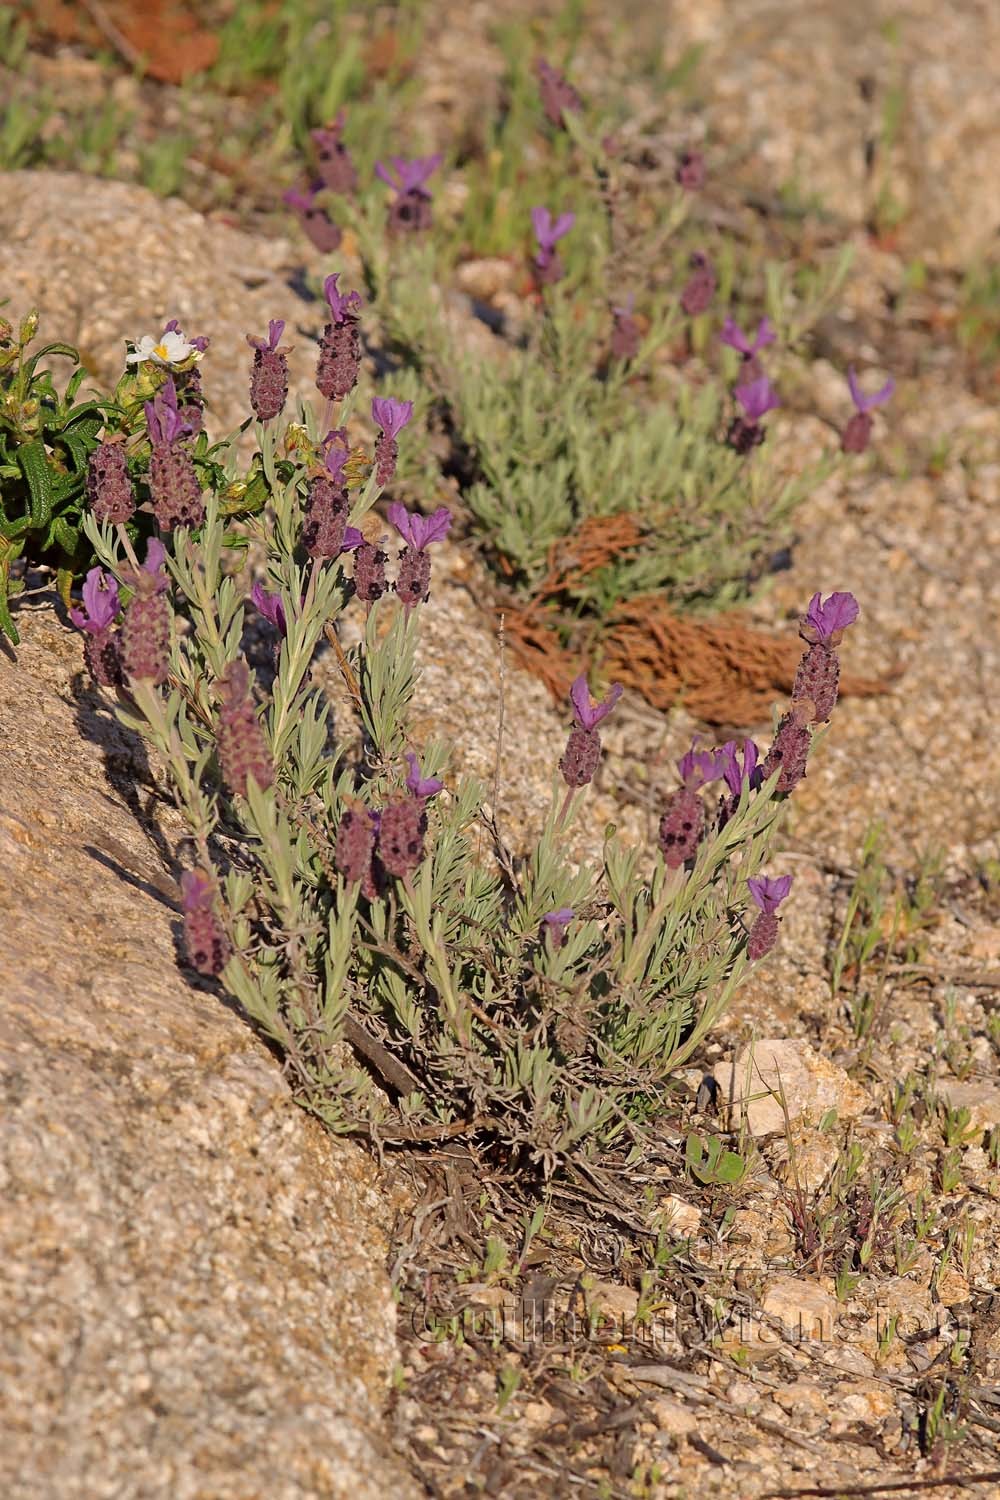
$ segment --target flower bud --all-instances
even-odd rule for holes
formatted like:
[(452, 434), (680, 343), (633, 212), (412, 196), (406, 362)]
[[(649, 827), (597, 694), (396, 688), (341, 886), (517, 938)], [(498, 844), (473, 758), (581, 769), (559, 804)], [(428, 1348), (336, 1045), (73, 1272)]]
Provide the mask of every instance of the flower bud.
[(115, 687), (122, 681), (121, 641), (118, 632), (112, 626), (108, 626), (96, 632), (86, 634), (84, 642), (84, 659), (94, 681), (102, 686)]
[(371, 871), (376, 832), (376, 817), (364, 804), (359, 803), (344, 809), (336, 836), (334, 864), (348, 882), (365, 882)]
[(360, 331), (357, 318), (348, 314), (339, 322), (331, 321), (326, 325), (321, 343), (316, 378), (317, 389), (328, 400), (341, 399), (353, 389), (357, 381), (361, 355)]
[(422, 801), (413, 797), (404, 797), (390, 803), (381, 813), (378, 840), (378, 856), (388, 874), (403, 877), (418, 866), (423, 857), (426, 820)]
[(104, 441), (89, 456), (86, 484), (86, 492), (93, 515), (100, 522), (123, 524), (134, 515), (135, 503), (123, 443)]
[(601, 750), (601, 739), (598, 730), (577, 725), (571, 730), (559, 768), (569, 788), (578, 788), (591, 783), (600, 762)]
[(407, 546), (400, 555), (399, 568), (395, 589), (398, 596), (408, 610), (428, 598), (431, 572), (431, 559), (428, 552)]
[(695, 854), (703, 832), (705, 815), (703, 802), (694, 787), (683, 786), (672, 795), (660, 820), (658, 841), (667, 867), (673, 869), (681, 866)]
[(273, 781), (273, 766), (251, 693), (249, 668), (244, 660), (238, 659), (228, 665), (219, 684), (222, 702), (217, 733), (217, 751), (224, 780), (232, 793), (246, 796), (248, 779), (251, 775), (259, 788), (266, 789)]
[(204, 520), (204, 509), (200, 485), (191, 453), (184, 444), (175, 442), (153, 444), (149, 472), (149, 486), (154, 513), (161, 532), (168, 532), (179, 526), (197, 526)]
[(258, 349), (254, 351), (253, 363), (250, 380), (250, 401), (256, 417), (263, 422), (272, 420), (280, 414), (284, 407), (288, 391), (288, 365), (285, 353), (277, 349)]
[(792, 791), (805, 775), (806, 764), (812, 738), (806, 724), (806, 715), (803, 709), (794, 705), (781, 720), (773, 743), (762, 765), (762, 779), (766, 781), (780, 765), (781, 771), (776, 786), (776, 791), (787, 794)]
[(800, 660), (793, 686), (792, 697), (795, 701), (808, 700), (813, 704), (815, 721), (828, 721), (837, 700), (840, 665), (837, 653), (822, 642), (816, 642), (809, 647)]
[(774, 912), (760, 911), (756, 917), (749, 934), (747, 946), (747, 955), (752, 960), (760, 960), (775, 946), (780, 926), (779, 919)]
[(167, 680), (171, 613), (167, 598), (148, 573), (141, 571), (136, 577), (137, 590), (125, 611), (121, 635), (121, 658), (123, 675), (127, 679), (144, 680), (158, 686)]
[(302, 544), (311, 557), (317, 560), (335, 558), (342, 551), (349, 507), (349, 500), (345, 489), (324, 475), (319, 475), (309, 482), (302, 535)]
[(354, 564), (353, 577), (356, 596), (362, 601), (368, 604), (373, 603), (386, 592), (385, 564), (387, 560), (387, 554), (370, 542), (365, 541), (359, 545), (354, 554)]

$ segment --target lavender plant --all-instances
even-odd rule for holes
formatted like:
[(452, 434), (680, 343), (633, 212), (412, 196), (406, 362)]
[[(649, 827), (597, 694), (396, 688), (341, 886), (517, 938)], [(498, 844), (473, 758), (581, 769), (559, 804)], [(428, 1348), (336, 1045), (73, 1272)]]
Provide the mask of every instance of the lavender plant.
[[(254, 471), (268, 490), (266, 507), (242, 525), (265, 559), (250, 600), (275, 628), (275, 673), (270, 686), (252, 671), (244, 650), (245, 587), (223, 561), (233, 534), (224, 518), (236, 457), (204, 467), (203, 514), (168, 517), (140, 561), (126, 525), (92, 511), (84, 525), (99, 558), (75, 621), (88, 633), (88, 660), (99, 683), (119, 693), (118, 716), (157, 752), (186, 825), (180, 885), (189, 966), (219, 983), (282, 1050), (300, 1101), (334, 1129), (410, 1141), (474, 1133), (543, 1174), (577, 1153), (595, 1157), (617, 1143), (638, 1143), (664, 1103), (671, 1076), (719, 1019), (749, 967), (773, 946), (791, 877), (766, 875), (784, 802), (795, 783), (777, 741), (763, 758), (751, 742), (689, 752), (679, 763), (680, 787), (666, 798), (657, 849), (626, 848), (609, 829), (600, 862), (576, 864), (567, 855), (567, 834), (587, 809), (587, 789), (602, 755), (599, 727), (617, 707), (620, 687), (595, 701), (583, 676), (573, 685), (571, 726), (543, 831), (523, 863), (502, 847), (477, 783), (449, 776), (442, 743), (414, 747), (410, 726), (423, 611), (433, 593), (433, 551), (449, 530), (446, 507), (425, 518), (396, 503), (387, 512), (404, 545), (393, 557), (380, 549), (372, 526), (385, 464), (341, 463), (352, 393), (348, 391), (328, 433), (312, 408), (258, 422)], [(815, 597), (802, 626), (808, 649), (800, 676), (813, 695), (795, 699), (791, 713), (808, 749), (815, 723), (834, 707), (837, 645), (856, 608), (848, 596)], [(359, 733), (334, 740), (330, 706), (311, 669), (327, 646), (337, 655)], [(339, 545), (310, 545), (317, 485), (332, 487)], [(389, 397), (375, 408), (384, 441), (402, 431), (404, 411)], [(351, 647), (340, 638), (353, 612), (360, 639)], [(821, 671), (810, 655), (829, 654)]]

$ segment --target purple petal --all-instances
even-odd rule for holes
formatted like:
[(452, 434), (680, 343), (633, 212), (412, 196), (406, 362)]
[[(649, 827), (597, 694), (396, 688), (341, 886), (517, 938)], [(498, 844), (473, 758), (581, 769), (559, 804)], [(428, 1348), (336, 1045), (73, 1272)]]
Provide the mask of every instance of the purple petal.
[(341, 552), (350, 551), (355, 549), (363, 544), (365, 540), (363, 533), (357, 528), (350, 526), (346, 526), (341, 547)]
[(570, 210), (560, 215), (555, 222), (551, 232), (552, 243), (554, 243), (566, 235), (572, 228), (575, 223), (576, 217), (575, 213)]
[(408, 545), (417, 548), (417, 543), (414, 536), (414, 522), (416, 518), (411, 516), (401, 502), (395, 501), (388, 506), (386, 512), (387, 518)]
[(404, 758), (408, 761), (410, 769), (406, 779), (406, 785), (415, 796), (424, 799), (434, 796), (443, 789), (444, 782), (436, 777), (422, 777), (418, 758), (413, 752), (407, 751)]
[(751, 346), (747, 337), (739, 326), (731, 316), (727, 316), (724, 322), (722, 330), (719, 336), (721, 342), (745, 355), (749, 355)]
[(251, 590), (251, 599), (255, 607), (262, 616), (267, 619), (279, 629), (282, 635), (287, 635), (287, 625), (284, 607), (280, 594), (267, 591), (261, 582), (256, 581)]
[(195, 870), (187, 870), (182, 873), (180, 881), (182, 896), (182, 906), (185, 913), (209, 909), (212, 904), (213, 895), (211, 882), (206, 878), (203, 872)]
[(452, 523), (452, 516), (450, 510), (447, 506), (443, 506), (434, 511), (430, 517), (425, 519), (425, 536), (420, 548), (421, 550), (431, 543), (444, 540), (447, 535)]
[(774, 913), (780, 904), (788, 895), (793, 878), (790, 874), (778, 878), (762, 877), (748, 879), (748, 886), (752, 899), (761, 911), (768, 913)]
[(70, 610), (70, 616), (79, 628), (95, 633), (111, 624), (119, 612), (120, 602), (117, 582), (100, 568), (96, 567), (88, 572), (82, 590), (83, 603), (86, 613), (75, 608)]
[(151, 537), (147, 544), (145, 560), (142, 565), (144, 571), (154, 575), (160, 570), (166, 558), (166, 550), (164, 544), (157, 538)]
[(397, 192), (402, 190), (400, 184), (383, 163), (380, 161), (375, 163), (374, 173), (377, 178)]
[(551, 230), (551, 216), (549, 210), (543, 206), (536, 206), (532, 208), (530, 217), (533, 230), (540, 245), (544, 245), (547, 241)]
[(769, 411), (780, 406), (780, 401), (767, 376), (762, 376), (747, 385), (736, 387), (734, 394), (749, 421), (756, 422)]
[(565, 928), (575, 917), (574, 909), (566, 907), (548, 912), (544, 915), (542, 920), (552, 928)]
[(340, 324), (354, 307), (361, 307), (361, 296), (356, 290), (346, 294), (341, 293), (337, 287), (337, 282), (341, 273), (332, 273), (325, 278), (324, 285), (324, 296), (328, 304), (333, 322)]
[(837, 632), (845, 629), (859, 617), (859, 607), (856, 599), (851, 592), (834, 592), (823, 602), (818, 591), (811, 599), (806, 618), (821, 640), (826, 640)]
[(622, 684), (614, 684), (603, 701), (595, 702), (591, 697), (586, 676), (582, 674), (571, 684), (570, 697), (578, 723), (586, 730), (592, 730), (610, 714), (623, 692)]
[(390, 439), (395, 439), (404, 426), (411, 420), (413, 411), (413, 401), (399, 401), (393, 398), (374, 397), (372, 401), (372, 418)]

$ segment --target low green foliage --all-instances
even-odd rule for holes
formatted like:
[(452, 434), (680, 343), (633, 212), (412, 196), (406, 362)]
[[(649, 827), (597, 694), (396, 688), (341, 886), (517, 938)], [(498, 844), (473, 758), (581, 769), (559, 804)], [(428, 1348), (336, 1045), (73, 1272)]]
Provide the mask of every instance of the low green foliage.
[[(17, 331), (0, 317), (0, 628), (15, 644), (19, 638), (7, 601), (19, 585), (10, 575), (11, 564), (22, 555), (55, 567), (65, 597), (73, 575), (90, 555), (90, 544), (81, 539), (80, 522), (88, 456), (97, 444), (104, 417), (98, 401), (76, 399), (86, 375), (75, 348), (56, 342), (33, 349), (38, 320), (34, 314), (24, 319)], [(55, 357), (71, 362), (72, 372), (61, 390), (50, 370), (41, 363)]]
[[(567, 835), (586, 804), (586, 792), (556, 784), (542, 835), (523, 863), (501, 845), (478, 784), (462, 779), (419, 802), (419, 846), (406, 869), (370, 882), (348, 877), (340, 836), (347, 813), (377, 813), (415, 799), (402, 759), (411, 742), (409, 714), (419, 668), (420, 607), (404, 611), (390, 593), (371, 605), (357, 646), (340, 646), (336, 633), (353, 591), (344, 558), (314, 563), (302, 549), (304, 507), (319, 450), (315, 415), (307, 408), (288, 429), (258, 427), (259, 451), (249, 470), (268, 501), (262, 513), (248, 514), (233, 447), (205, 450), (198, 463), (207, 509), (197, 532), (176, 528), (168, 561), (173, 607), (185, 627), (173, 632), (166, 689), (132, 679), (121, 721), (144, 736), (164, 760), (189, 831), (191, 862), (205, 880), (227, 958), (221, 981), (263, 1031), (283, 1049), (300, 1100), (336, 1130), (365, 1130), (382, 1139), (420, 1140), (466, 1132), (491, 1136), (546, 1174), (569, 1156), (636, 1144), (664, 1104), (671, 1077), (722, 1015), (748, 968), (747, 928), (756, 911), (748, 886), (771, 852), (783, 801), (775, 782), (746, 782), (724, 818), (711, 817), (693, 856), (681, 868), (668, 868), (660, 854), (622, 846), (609, 829), (600, 861), (577, 866), (567, 856)], [(288, 630), (277, 649), (274, 678), (257, 715), (274, 779), (234, 793), (220, 736), (229, 666), (240, 657), (245, 601), (223, 562), (225, 546), (259, 546), (271, 595), (280, 595)], [(361, 748), (351, 753), (333, 743), (329, 705), (310, 675), (311, 662), (326, 642), (335, 645), (355, 705)], [(129, 532), (86, 518), (86, 531), (103, 565), (130, 591), (139, 577)], [(373, 469), (352, 462), (350, 523), (360, 523), (379, 497)], [(727, 1183), (743, 1160), (711, 1142), (691, 1167)], [(430, 742), (421, 756), (424, 778), (446, 771), (444, 745)], [(241, 492), (242, 527), (232, 531), (223, 514), (233, 492)], [(144, 364), (125, 384), (153, 378)], [(546, 918), (569, 911), (562, 928)]]

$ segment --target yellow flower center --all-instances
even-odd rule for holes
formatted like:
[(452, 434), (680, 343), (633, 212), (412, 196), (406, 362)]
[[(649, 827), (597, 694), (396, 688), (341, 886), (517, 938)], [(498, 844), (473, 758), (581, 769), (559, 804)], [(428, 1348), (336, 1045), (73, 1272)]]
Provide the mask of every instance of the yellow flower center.
[(154, 347), (153, 352), (157, 357), (165, 360), (169, 359), (169, 355), (167, 347), (163, 342)]

